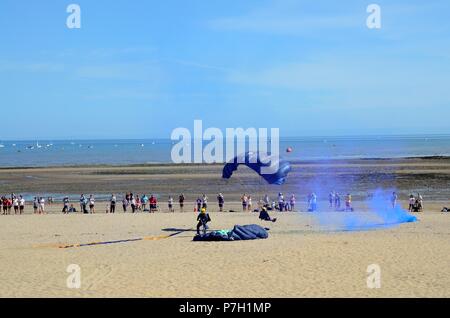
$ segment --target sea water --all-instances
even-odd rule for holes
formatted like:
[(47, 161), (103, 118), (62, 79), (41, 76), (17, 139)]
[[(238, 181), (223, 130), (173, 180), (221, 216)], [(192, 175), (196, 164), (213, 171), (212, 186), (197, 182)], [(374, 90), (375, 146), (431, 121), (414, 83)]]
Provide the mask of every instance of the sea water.
[[(0, 141), (0, 167), (31, 167), (94, 165), (104, 164), (109, 165), (143, 164), (156, 163), (171, 163), (171, 149), (176, 142), (169, 139), (139, 139), (134, 140), (56, 140)], [(288, 160), (296, 161), (368, 158), (390, 158), (436, 156), (450, 156), (450, 135), (424, 135), (422, 136), (375, 136), (329, 137), (294, 137), (280, 138), (280, 154)], [(289, 154), (285, 151), (289, 147), (293, 149)]]

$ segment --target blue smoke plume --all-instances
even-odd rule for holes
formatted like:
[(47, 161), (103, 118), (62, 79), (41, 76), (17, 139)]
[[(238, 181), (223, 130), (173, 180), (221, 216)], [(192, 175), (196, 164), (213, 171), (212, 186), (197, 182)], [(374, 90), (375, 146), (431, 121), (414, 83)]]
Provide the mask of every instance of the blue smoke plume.
[(312, 212), (311, 214), (320, 227), (326, 230), (337, 231), (355, 231), (368, 230), (380, 228), (391, 227), (402, 223), (418, 221), (416, 217), (410, 214), (397, 203), (393, 208), (390, 199), (393, 191), (378, 189), (364, 203), (365, 207), (359, 210), (356, 207), (354, 212)]

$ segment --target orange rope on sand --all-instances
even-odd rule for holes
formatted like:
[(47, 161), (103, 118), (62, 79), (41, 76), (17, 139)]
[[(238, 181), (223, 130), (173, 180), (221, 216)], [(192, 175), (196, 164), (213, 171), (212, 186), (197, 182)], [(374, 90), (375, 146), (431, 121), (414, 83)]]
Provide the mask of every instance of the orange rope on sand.
[(71, 248), (82, 247), (99, 245), (103, 245), (119, 243), (123, 243), (136, 241), (147, 240), (151, 240), (153, 241), (168, 238), (176, 235), (184, 231), (180, 231), (178, 232), (167, 235), (151, 236), (147, 236), (145, 237), (128, 239), (108, 241), (101, 241), (86, 243), (65, 244), (55, 243), (44, 244), (34, 245), (31, 247), (36, 248), (62, 248), (60, 249)]

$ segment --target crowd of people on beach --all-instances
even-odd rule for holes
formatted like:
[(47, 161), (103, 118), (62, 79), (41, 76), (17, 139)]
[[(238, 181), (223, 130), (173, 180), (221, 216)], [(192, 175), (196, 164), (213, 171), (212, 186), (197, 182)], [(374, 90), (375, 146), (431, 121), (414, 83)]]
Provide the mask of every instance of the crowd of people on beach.
[[(119, 198), (115, 194), (111, 194), (109, 198), (106, 202), (105, 209), (105, 213), (115, 213), (118, 205), (121, 205), (123, 212), (146, 212), (153, 213), (161, 210), (157, 196), (152, 194), (148, 196), (147, 194), (139, 195), (131, 192), (127, 192)], [(286, 197), (280, 191), (274, 201), (266, 194), (256, 202), (256, 206), (254, 206), (252, 196), (245, 192), (240, 198), (242, 206), (242, 211), (255, 212), (260, 212), (262, 209), (281, 212), (296, 211), (296, 197), (294, 193)], [(67, 213), (80, 212), (86, 214), (92, 214), (97, 212), (96, 198), (93, 194), (87, 195), (81, 194), (79, 200), (79, 211), (67, 195), (62, 201), (63, 204), (62, 213), (67, 214)], [(12, 193), (10, 196), (2, 196), (0, 199), (0, 209), (3, 215), (12, 214), (23, 214), (25, 209), (26, 203), (23, 196)], [(344, 205), (341, 204), (341, 195), (335, 191), (331, 191), (328, 196), (328, 208), (337, 211), (342, 211), (349, 212), (354, 211), (352, 204), (352, 195), (348, 192), (344, 197)], [(47, 197), (35, 196), (32, 202), (33, 210), (35, 214), (45, 214), (46, 203), (50, 205), (54, 203), (53, 197)], [(412, 193), (409, 198), (408, 212), (423, 212), (423, 197), (418, 193), (415, 197)], [(194, 212), (199, 212), (203, 209), (208, 210), (209, 198), (204, 192), (202, 195), (198, 196), (194, 202)], [(307, 196), (307, 212), (314, 212), (318, 210), (318, 196), (313, 192)], [(219, 212), (223, 212), (225, 205), (225, 198), (222, 193), (218, 193), (216, 199)], [(186, 200), (185, 196), (182, 192), (178, 197), (179, 212), (184, 212)], [(172, 196), (168, 196), (167, 201), (167, 210), (170, 212), (175, 212), (175, 201)], [(398, 196), (395, 191), (390, 198), (390, 203), (393, 209), (397, 206)], [(233, 209), (228, 212), (236, 212)]]

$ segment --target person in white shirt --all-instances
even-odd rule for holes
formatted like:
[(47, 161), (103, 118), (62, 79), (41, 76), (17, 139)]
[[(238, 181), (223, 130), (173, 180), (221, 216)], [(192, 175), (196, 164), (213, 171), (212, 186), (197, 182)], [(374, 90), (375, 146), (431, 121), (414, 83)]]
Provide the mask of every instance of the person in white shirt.
[(208, 209), (207, 208), (208, 198), (205, 193), (204, 195), (203, 193), (202, 198), (202, 208)]
[(89, 202), (89, 212), (91, 213), (95, 213), (95, 199), (93, 195), (90, 195)]
[(17, 197), (15, 197), (14, 196), (13, 201), (14, 214), (17, 214), (19, 211), (19, 201)]
[(168, 206), (169, 212), (174, 212), (173, 204), (173, 200), (172, 196), (169, 196), (168, 202)]
[(38, 213), (41, 214), (45, 214), (45, 200), (42, 196), (39, 200), (39, 208)]
[(19, 196), (19, 213), (22, 214), (24, 212), (25, 202), (24, 198), (21, 196), (23, 195)]

